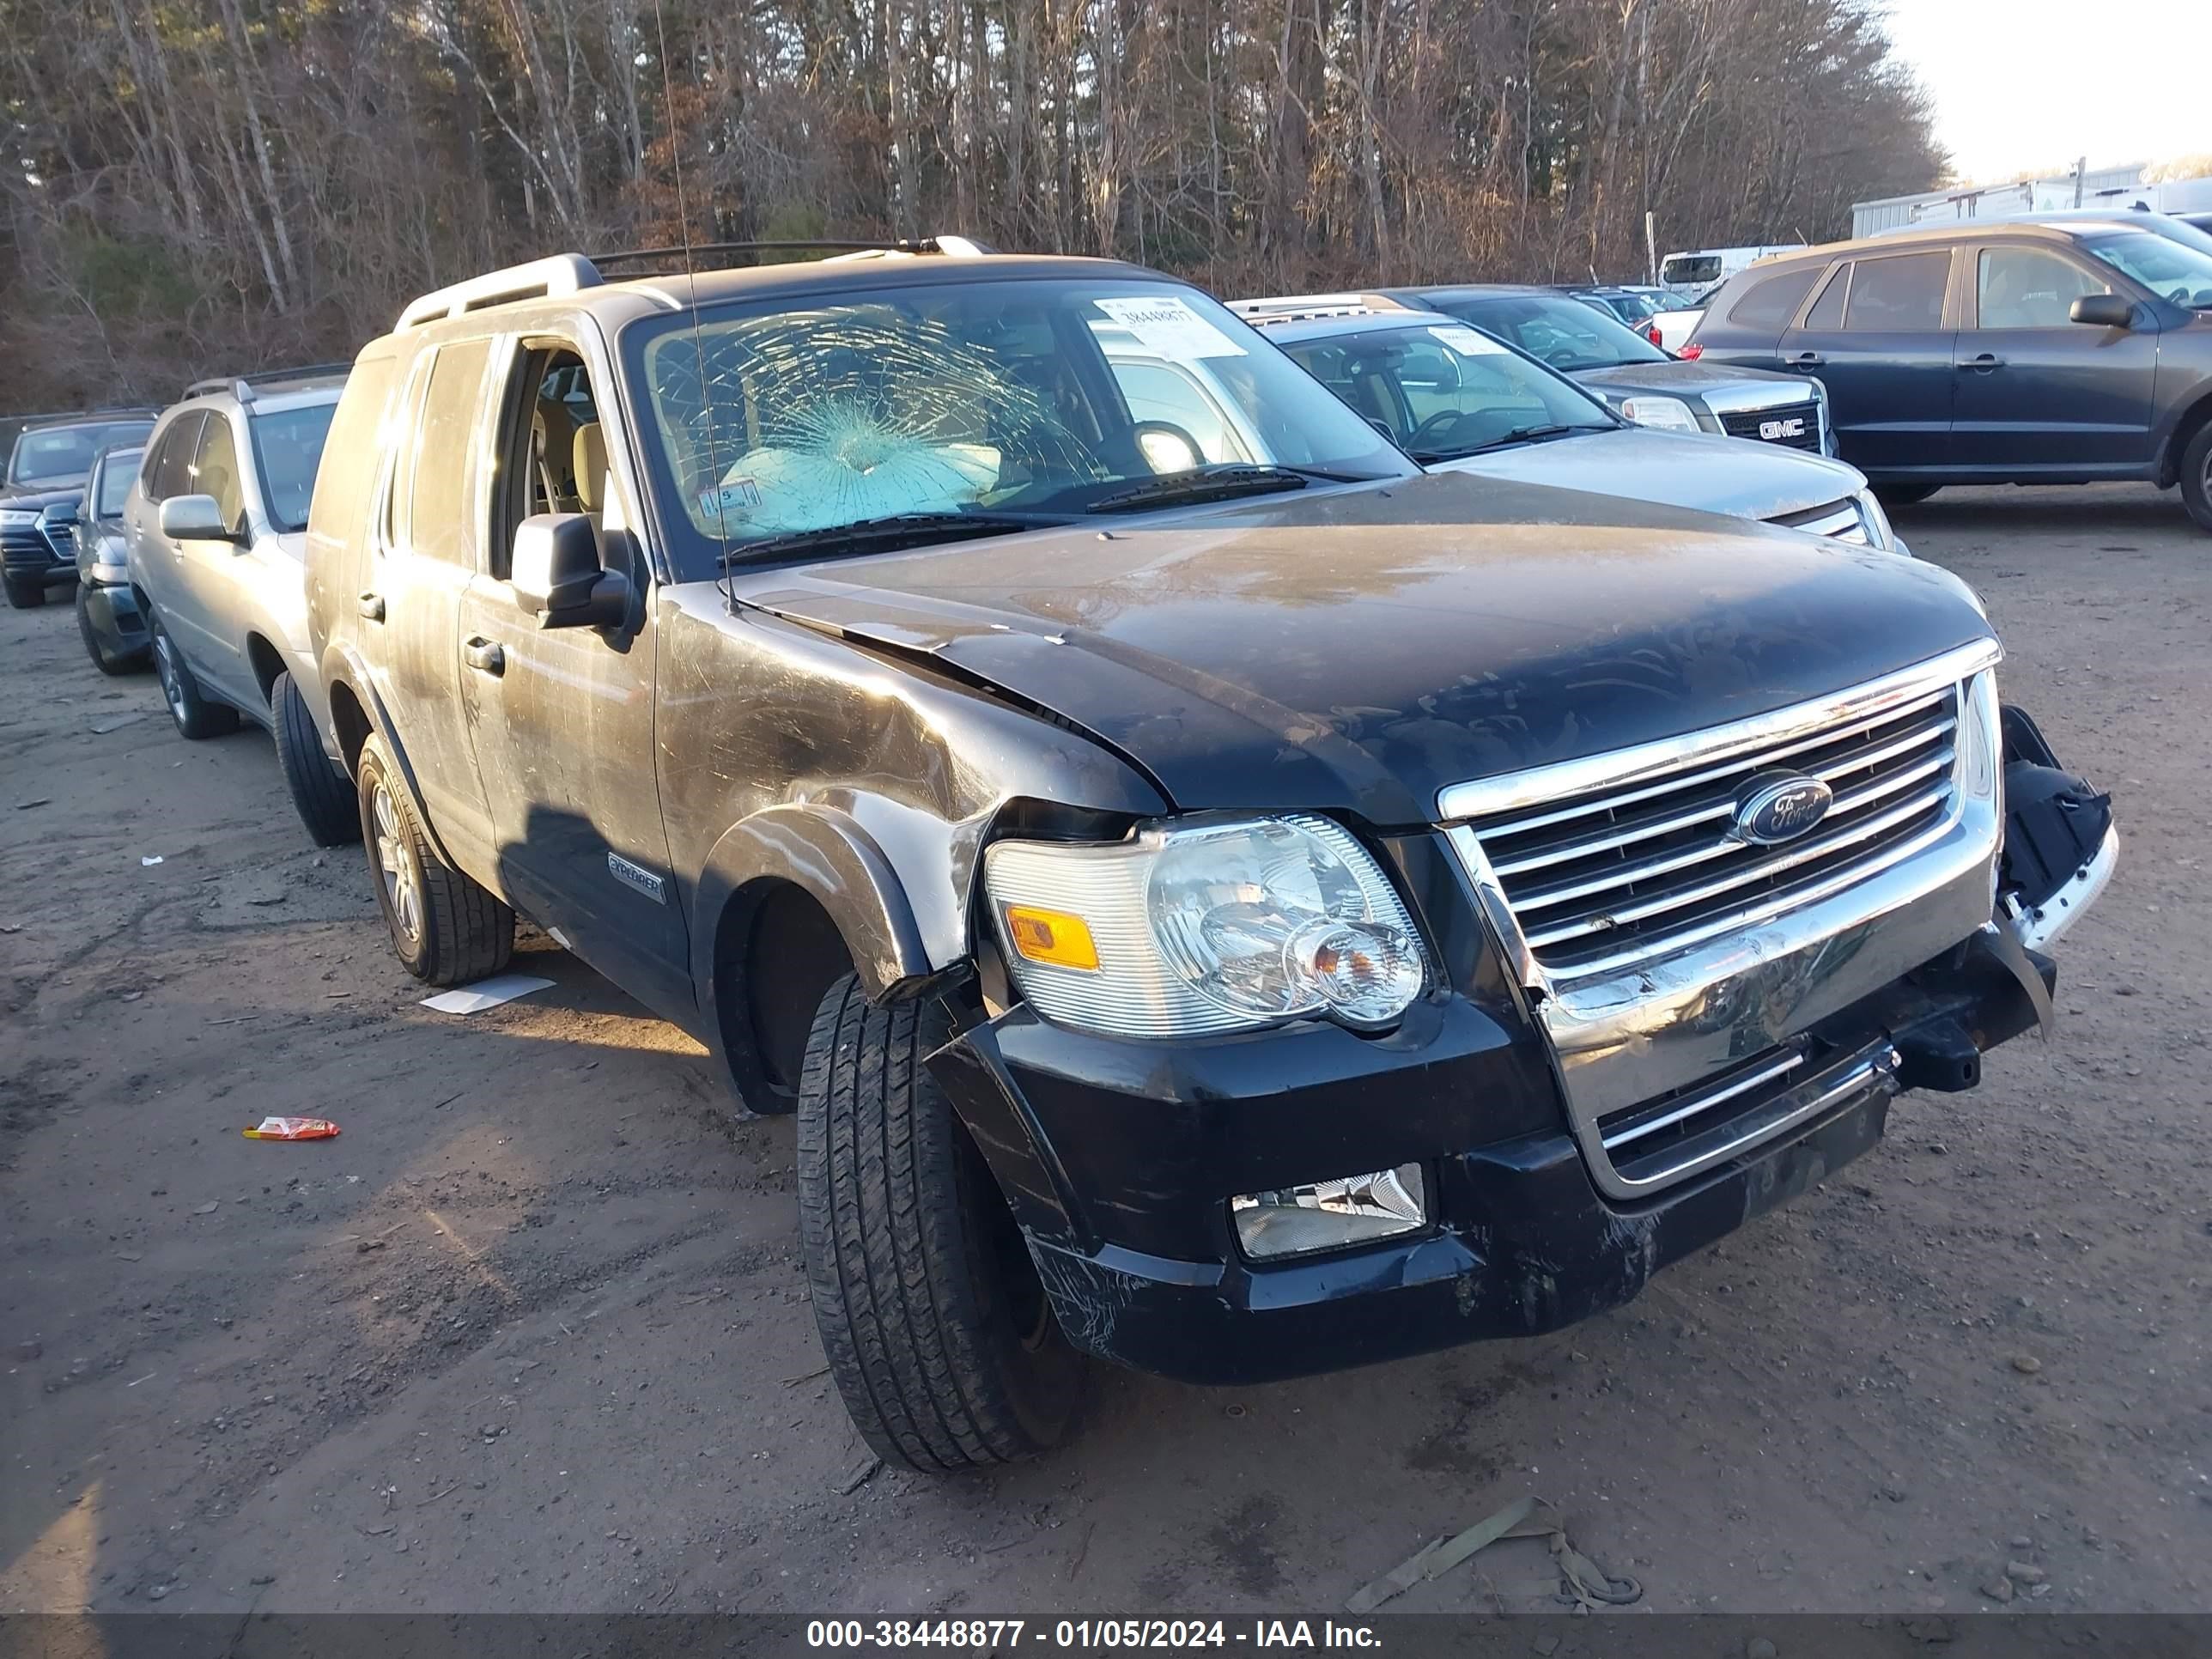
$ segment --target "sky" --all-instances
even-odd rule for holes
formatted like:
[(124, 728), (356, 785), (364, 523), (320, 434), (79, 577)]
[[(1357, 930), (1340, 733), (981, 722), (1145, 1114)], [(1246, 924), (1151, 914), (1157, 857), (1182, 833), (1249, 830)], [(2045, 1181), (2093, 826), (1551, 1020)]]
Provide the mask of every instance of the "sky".
[(2161, 161), (2212, 152), (2212, 0), (1889, 0), (1888, 31), (1893, 43), (1935, 98), (1937, 140), (1952, 153), (1954, 170), (1967, 183), (1997, 182), (2026, 172), (2058, 173), (2085, 154), (2091, 167)]

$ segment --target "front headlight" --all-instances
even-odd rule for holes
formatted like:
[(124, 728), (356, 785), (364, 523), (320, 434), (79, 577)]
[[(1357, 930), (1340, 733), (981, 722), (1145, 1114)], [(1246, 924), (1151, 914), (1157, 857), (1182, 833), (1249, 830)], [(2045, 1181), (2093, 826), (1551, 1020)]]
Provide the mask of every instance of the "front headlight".
[(15, 509), (0, 510), (0, 526), (13, 528), (28, 528), (36, 525), (40, 516), (39, 512)]
[(1040, 1013), (1058, 1022), (1130, 1037), (1181, 1037), (1252, 1029), (1303, 1017), (1328, 1017), (1359, 1030), (1390, 1025), (1422, 991), (1425, 956), (1407, 909), (1370, 854), (1337, 823), (1303, 815), (1228, 822), (1146, 825), (1128, 841), (1108, 846), (1012, 841), (995, 842), (985, 853), (985, 889), (1015, 982)]
[(1624, 399), (1619, 405), (1620, 414), (1635, 423), (1662, 429), (1698, 432), (1702, 429), (1686, 402), (1673, 398), (1640, 395)]
[(1854, 498), (1869, 546), (1885, 551), (1897, 550), (1893, 531), (1878, 499), (1870, 489), (1863, 489)]

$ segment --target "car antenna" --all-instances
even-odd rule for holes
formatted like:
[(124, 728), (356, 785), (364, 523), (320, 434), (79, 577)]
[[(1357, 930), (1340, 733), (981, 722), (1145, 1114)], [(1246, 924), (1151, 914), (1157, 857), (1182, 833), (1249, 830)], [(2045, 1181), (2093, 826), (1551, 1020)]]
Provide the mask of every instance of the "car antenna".
[(715, 583), (730, 613), (737, 611), (732, 571), (732, 552), (728, 529), (717, 437), (715, 410), (709, 386), (699, 313), (696, 265), (681, 161), (681, 147), (670, 66), (662, 0), (653, 0), (664, 87), (664, 106), (666, 115), (684, 274), (690, 290), (690, 327), (701, 396), (705, 416), (708, 463), (715, 493), (714, 514), (721, 554)]

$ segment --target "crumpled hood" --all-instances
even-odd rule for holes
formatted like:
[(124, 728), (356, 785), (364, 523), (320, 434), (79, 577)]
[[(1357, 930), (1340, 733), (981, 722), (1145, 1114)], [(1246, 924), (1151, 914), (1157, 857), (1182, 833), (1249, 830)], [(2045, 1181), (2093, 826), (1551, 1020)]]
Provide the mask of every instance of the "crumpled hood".
[(1439, 463), (1437, 469), (1672, 504), (1759, 520), (1832, 504), (1865, 488), (1866, 479), (1855, 467), (1792, 447), (1631, 426)]
[(1703, 397), (1725, 391), (1754, 394), (1761, 404), (1813, 401), (1817, 394), (1812, 380), (1805, 376), (1706, 362), (1678, 360), (1661, 362), (1634, 363), (1572, 372), (1571, 378), (1585, 386), (1621, 394), (1646, 391), (1664, 395)]
[(734, 573), (738, 602), (936, 664), (1091, 732), (1147, 772), (1179, 808), (1336, 810), (1386, 826), (1430, 822), (1448, 785), (1694, 731), (1840, 690), (1988, 635), (1989, 628), (1964, 584), (1937, 568), (1700, 513), (1457, 475), (1436, 475), (1382, 486), (1307, 491), (1217, 508), (1024, 533), (884, 556)]

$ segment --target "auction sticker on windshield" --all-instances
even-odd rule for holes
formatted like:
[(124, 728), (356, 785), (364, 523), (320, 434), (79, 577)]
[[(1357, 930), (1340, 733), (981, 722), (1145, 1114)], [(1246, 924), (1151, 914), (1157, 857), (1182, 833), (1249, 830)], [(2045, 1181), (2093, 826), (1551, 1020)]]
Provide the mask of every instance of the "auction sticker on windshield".
[(1462, 325), (1431, 326), (1428, 331), (1433, 337), (1455, 351), (1466, 356), (1508, 355), (1506, 348), (1474, 328)]
[(1142, 344), (1172, 361), (1246, 356), (1246, 350), (1177, 297), (1166, 295), (1124, 298), (1101, 298), (1094, 302), (1101, 313), (1133, 334)]

